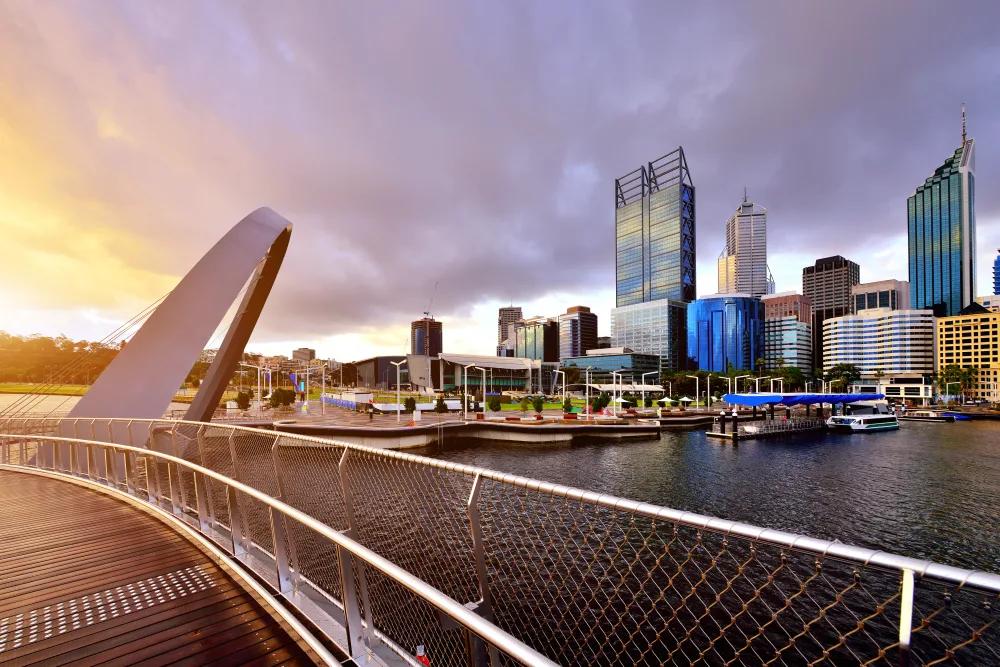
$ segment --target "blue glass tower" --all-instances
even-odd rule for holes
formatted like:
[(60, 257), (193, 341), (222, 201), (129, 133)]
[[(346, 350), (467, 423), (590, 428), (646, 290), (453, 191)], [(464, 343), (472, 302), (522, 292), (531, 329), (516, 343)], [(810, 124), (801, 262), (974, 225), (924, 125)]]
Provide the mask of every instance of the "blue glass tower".
[(915, 309), (932, 308), (937, 316), (953, 316), (973, 302), (975, 295), (975, 213), (974, 140), (966, 138), (963, 119), (963, 143), (907, 200), (909, 274), (911, 307)]
[(993, 268), (993, 294), (1000, 294), (1000, 249), (998, 249), (998, 254), (994, 261)]
[(757, 370), (757, 360), (764, 358), (764, 306), (760, 300), (749, 295), (733, 294), (721, 294), (697, 299), (689, 304), (687, 310), (687, 345), (689, 365), (691, 369), (723, 373), (733, 369)]

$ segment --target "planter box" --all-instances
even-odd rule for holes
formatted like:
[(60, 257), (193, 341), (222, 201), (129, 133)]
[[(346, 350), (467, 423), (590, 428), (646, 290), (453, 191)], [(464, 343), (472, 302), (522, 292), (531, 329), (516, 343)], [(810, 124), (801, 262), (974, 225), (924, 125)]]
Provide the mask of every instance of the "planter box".
[(521, 421), (521, 418), (516, 416), (508, 416), (504, 417), (505, 421)]
[(564, 413), (564, 419), (570, 420), (574, 420), (578, 419), (578, 417), (576, 413)]
[(481, 412), (477, 413), (476, 414), (476, 420), (485, 420), (485, 414)]

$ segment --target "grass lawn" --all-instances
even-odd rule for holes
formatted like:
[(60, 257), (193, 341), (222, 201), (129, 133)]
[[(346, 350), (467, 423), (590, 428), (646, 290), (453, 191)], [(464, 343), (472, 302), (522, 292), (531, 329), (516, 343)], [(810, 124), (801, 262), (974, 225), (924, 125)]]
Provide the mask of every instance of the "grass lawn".
[[(42, 393), (48, 395), (75, 396), (83, 396), (89, 388), (89, 385), (64, 384), (46, 387)], [(21, 394), (36, 393), (38, 385), (30, 383), (0, 383), (0, 393), (7, 394)]]

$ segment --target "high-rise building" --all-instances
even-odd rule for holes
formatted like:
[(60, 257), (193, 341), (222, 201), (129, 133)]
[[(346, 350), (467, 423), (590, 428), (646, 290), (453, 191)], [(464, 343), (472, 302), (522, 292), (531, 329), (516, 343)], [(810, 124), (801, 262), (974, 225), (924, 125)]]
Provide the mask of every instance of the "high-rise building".
[[(977, 312), (961, 315), (945, 317), (937, 319), (937, 365), (939, 374), (951, 365), (975, 369), (976, 375), (971, 387), (966, 390), (970, 397), (995, 403), (1000, 402), (1000, 343), (997, 338), (1000, 327), (1000, 312)], [(942, 393), (959, 393), (955, 390), (947, 391), (947, 387), (940, 387)]]
[(628, 347), (637, 352), (661, 356), (661, 370), (682, 368), (685, 363), (685, 306), (696, 297), (695, 191), (683, 149), (679, 148), (615, 181), (616, 223), (616, 306), (611, 315), (611, 336), (614, 347)]
[(599, 336), (597, 339), (597, 349), (607, 349), (612, 347), (612, 340), (610, 336)]
[(521, 320), (512, 324), (509, 329), (513, 345), (513, 356), (532, 359), (545, 362), (559, 362), (559, 329), (558, 322), (554, 319), (543, 317), (534, 317)]
[(744, 200), (733, 215), (726, 221), (726, 245), (718, 260), (718, 293), (743, 293), (758, 297), (773, 292), (773, 282), (770, 278), (767, 263), (767, 209), (748, 200), (744, 194)]
[(813, 265), (803, 268), (803, 295), (809, 299), (812, 305), (813, 361), (817, 368), (825, 368), (825, 351), (823, 345), (823, 324), (826, 319), (848, 315), (853, 311), (851, 288), (860, 283), (860, 270), (859, 265), (839, 255), (817, 259)]
[(442, 322), (436, 320), (432, 317), (428, 316), (411, 322), (411, 354), (435, 357), (443, 352), (443, 333)]
[(781, 366), (799, 368), (805, 375), (811, 375), (813, 370), (813, 346), (811, 326), (811, 302), (805, 296), (791, 292), (777, 294), (761, 296), (764, 312), (764, 357), (767, 370), (773, 370)]
[(759, 359), (763, 359), (764, 345), (764, 308), (760, 299), (747, 294), (719, 294), (700, 298), (687, 305), (687, 349), (689, 368), (726, 374), (731, 369), (757, 371)]
[(824, 371), (838, 364), (848, 364), (856, 366), (863, 377), (912, 375), (930, 377), (934, 372), (934, 335), (935, 319), (931, 310), (893, 310), (889, 308), (875, 308), (857, 314), (828, 318), (823, 322), (824, 358)]
[(974, 141), (966, 135), (964, 106), (963, 106), (962, 143), (907, 200), (910, 301), (913, 308), (932, 308), (937, 316), (956, 315), (975, 299), (976, 250), (975, 221), (975, 158)]
[(574, 306), (567, 309), (566, 313), (558, 316), (559, 338), (559, 359), (585, 355), (589, 349), (597, 349), (598, 316), (591, 312), (589, 307), (583, 306)]
[(617, 348), (621, 347), (628, 348), (638, 353), (659, 355), (661, 362), (661, 372), (682, 369), (686, 366), (686, 315), (687, 303), (665, 299), (629, 305), (611, 309), (611, 347)]
[(299, 348), (292, 351), (292, 361), (308, 362), (314, 360), (316, 356), (315, 349), (307, 348)]
[(616, 307), (665, 299), (688, 302), (696, 297), (695, 224), (695, 191), (682, 147), (615, 180), (616, 224)]
[(851, 288), (853, 303), (853, 313), (859, 313), (866, 310), (878, 308), (887, 308), (893, 310), (910, 310), (909, 287), (908, 282), (891, 279), (866, 283), (860, 283)]
[(510, 326), (523, 318), (522, 307), (511, 306), (505, 307), (500, 307), (498, 311), (498, 321), (497, 356), (505, 356), (506, 345), (504, 344), (508, 339)]
[(993, 263), (993, 295), (1000, 295), (1000, 249), (997, 250), (998, 254)]

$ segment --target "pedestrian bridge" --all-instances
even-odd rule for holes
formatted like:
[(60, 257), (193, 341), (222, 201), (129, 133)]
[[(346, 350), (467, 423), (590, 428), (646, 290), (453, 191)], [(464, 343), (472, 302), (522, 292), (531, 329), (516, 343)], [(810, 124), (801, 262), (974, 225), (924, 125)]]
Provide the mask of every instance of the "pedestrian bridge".
[(266, 430), (171, 420), (85, 419), (12, 419), (0, 423), (0, 496), (6, 519), (0, 528), (0, 662), (152, 664), (183, 661), (189, 664), (416, 664), (419, 646), (433, 665), (706, 663), (711, 664), (999, 664), (1000, 656), (1000, 576), (767, 529), (412, 455)]

